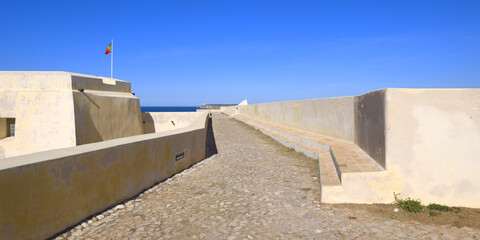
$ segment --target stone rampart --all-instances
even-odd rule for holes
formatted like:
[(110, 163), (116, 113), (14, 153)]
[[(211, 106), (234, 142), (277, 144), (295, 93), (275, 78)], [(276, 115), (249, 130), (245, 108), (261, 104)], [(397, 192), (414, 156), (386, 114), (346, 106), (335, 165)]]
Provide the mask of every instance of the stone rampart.
[(0, 160), (0, 239), (43, 239), (51, 236), (106, 208), (129, 198), (155, 183), (167, 178), (199, 161), (205, 157), (206, 148), (207, 128), (210, 119), (206, 113), (201, 115), (189, 126), (169, 131), (121, 138), (73, 147), (47, 151)]
[(234, 106), (229, 108), (238, 109), (238, 114), (245, 116), (252, 119), (268, 122), (322, 134), (346, 140), (353, 141), (354, 137), (354, 97), (339, 97), (333, 98), (293, 101), (277, 102), (259, 104), (243, 105)]

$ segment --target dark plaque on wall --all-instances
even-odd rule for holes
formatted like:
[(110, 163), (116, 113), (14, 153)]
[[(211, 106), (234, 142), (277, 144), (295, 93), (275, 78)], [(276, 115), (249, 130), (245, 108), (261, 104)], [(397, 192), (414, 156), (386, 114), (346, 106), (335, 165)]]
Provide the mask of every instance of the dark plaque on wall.
[(177, 161), (183, 159), (185, 157), (185, 153), (183, 152), (181, 153), (180, 153), (175, 156), (175, 160)]

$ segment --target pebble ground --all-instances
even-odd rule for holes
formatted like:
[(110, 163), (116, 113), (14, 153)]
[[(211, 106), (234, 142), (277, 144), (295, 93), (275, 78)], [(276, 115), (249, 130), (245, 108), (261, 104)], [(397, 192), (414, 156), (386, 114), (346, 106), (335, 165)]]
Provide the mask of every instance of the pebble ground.
[(56, 237), (55, 239), (480, 239), (480, 231), (475, 229), (433, 225), (425, 225), (414, 221), (406, 222), (385, 219), (362, 210), (353, 210), (320, 203), (318, 178), (305, 163), (308, 158), (288, 153), (283, 146), (266, 137), (257, 131), (237, 121), (217, 115), (213, 120), (213, 126), (218, 153), (175, 176), (154, 186), (135, 198), (107, 210), (103, 213), (85, 221)]

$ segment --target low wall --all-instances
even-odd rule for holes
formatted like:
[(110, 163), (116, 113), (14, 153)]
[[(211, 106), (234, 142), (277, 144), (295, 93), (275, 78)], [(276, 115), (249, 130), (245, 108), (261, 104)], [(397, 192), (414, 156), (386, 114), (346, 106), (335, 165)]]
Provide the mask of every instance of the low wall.
[(350, 141), (354, 141), (354, 97), (340, 97), (336, 98), (332, 98), (308, 100), (279, 102), (257, 104), (245, 105), (240, 105), (233, 108), (238, 107), (238, 114), (255, 120), (259, 120), (322, 134)]
[(156, 133), (176, 129), (185, 127), (191, 124), (197, 118), (206, 113), (198, 112), (142, 112), (142, 118), (144, 122), (144, 133)]
[[(0, 239), (41, 239), (49, 237), (68, 227), (73, 225), (93, 214), (133, 196), (142, 190), (188, 167), (204, 158), (206, 150), (207, 127), (209, 119), (207, 114), (203, 114), (187, 127), (179, 129), (158, 133), (140, 135), (73, 147), (36, 153), (4, 159), (0, 163)], [(184, 158), (179, 159), (182, 153)]]

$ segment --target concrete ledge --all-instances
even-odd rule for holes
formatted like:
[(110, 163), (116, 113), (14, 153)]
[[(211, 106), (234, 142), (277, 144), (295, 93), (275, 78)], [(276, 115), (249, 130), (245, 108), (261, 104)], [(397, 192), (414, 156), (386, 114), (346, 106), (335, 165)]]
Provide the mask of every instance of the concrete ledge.
[(0, 162), (0, 191), (3, 195), (0, 199), (0, 239), (41, 239), (49, 237), (106, 208), (133, 196), (142, 190), (196, 163), (205, 157), (207, 127), (209, 118), (207, 114), (203, 114), (187, 127), (164, 132), (141, 135), (117, 139), (74, 147), (35, 153), (17, 157), (7, 158)]

